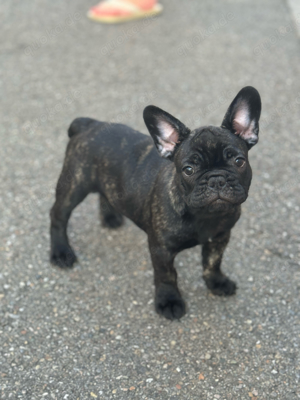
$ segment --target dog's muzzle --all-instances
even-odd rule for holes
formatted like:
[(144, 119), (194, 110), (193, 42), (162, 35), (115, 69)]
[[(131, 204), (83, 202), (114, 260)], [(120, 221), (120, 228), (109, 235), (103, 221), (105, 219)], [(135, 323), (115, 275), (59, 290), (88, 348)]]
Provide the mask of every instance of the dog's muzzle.
[(222, 190), (223, 186), (224, 188), (227, 182), (225, 177), (221, 175), (216, 175), (218, 176), (211, 176), (208, 181), (208, 187), (213, 190), (220, 191), (218, 190)]
[(205, 182), (201, 181), (191, 194), (190, 201), (190, 205), (194, 208), (200, 208), (213, 205), (215, 203), (221, 207), (221, 205), (226, 206), (226, 203), (233, 205), (240, 204), (246, 200), (247, 194), (244, 189), (235, 177), (229, 175), (221, 174), (217, 174), (215, 173), (210, 175), (205, 178)]

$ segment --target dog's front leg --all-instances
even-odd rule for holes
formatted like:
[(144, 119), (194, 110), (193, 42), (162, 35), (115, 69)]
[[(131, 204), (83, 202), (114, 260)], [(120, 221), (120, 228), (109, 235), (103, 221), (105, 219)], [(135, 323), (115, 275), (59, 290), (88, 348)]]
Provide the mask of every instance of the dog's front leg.
[(155, 294), (155, 308), (158, 313), (171, 320), (181, 318), (185, 313), (185, 304), (180, 294), (177, 284), (177, 273), (173, 265), (176, 254), (172, 253), (167, 247), (157, 243), (157, 241), (149, 238), (149, 246), (154, 272)]
[(233, 295), (236, 290), (236, 284), (223, 274), (221, 270), (221, 263), (223, 254), (227, 245), (229, 241), (230, 235), (230, 231), (226, 232), (226, 233), (219, 235), (211, 240), (204, 244), (202, 248), (203, 266), (203, 278), (208, 288), (213, 294), (221, 296), (228, 295)]

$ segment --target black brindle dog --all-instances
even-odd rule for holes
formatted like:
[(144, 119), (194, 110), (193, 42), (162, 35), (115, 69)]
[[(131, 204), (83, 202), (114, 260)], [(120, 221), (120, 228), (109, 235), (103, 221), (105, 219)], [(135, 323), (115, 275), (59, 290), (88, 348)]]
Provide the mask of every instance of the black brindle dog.
[(91, 192), (98, 192), (100, 196), (101, 219), (104, 226), (112, 228), (120, 227), (124, 215), (147, 233), (154, 272), (156, 311), (169, 319), (178, 319), (185, 314), (185, 305), (177, 285), (177, 274), (173, 264), (175, 256), (182, 250), (201, 244), (204, 270), (203, 277), (208, 288), (216, 295), (233, 295), (236, 289), (235, 283), (225, 276), (220, 269), (222, 256), (230, 238), (230, 231), (240, 217), (241, 205), (247, 197), (252, 175), (248, 159), (248, 151), (258, 140), (261, 103), (259, 93), (252, 87), (245, 87), (237, 95), (231, 104), (220, 127), (204, 126), (192, 131), (171, 115), (153, 105), (144, 109), (144, 120), (152, 138), (121, 124), (110, 124), (87, 118), (78, 118), (73, 121), (68, 131), (70, 139), (67, 149), (63, 169), (57, 185), (55, 203), (51, 211), (51, 262), (61, 267), (70, 267), (76, 262), (76, 257), (69, 243), (67, 235), (67, 224), (73, 209)]

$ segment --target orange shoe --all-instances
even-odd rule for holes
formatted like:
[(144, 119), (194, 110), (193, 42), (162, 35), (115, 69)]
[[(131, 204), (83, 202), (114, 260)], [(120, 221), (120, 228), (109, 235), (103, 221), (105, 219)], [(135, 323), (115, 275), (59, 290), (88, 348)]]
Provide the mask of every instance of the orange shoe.
[(158, 4), (156, 0), (104, 0), (97, 5), (91, 8), (88, 12), (87, 16), (91, 19), (99, 22), (108, 23), (116, 23), (134, 20), (136, 19), (150, 17), (161, 13), (163, 8), (162, 5)]

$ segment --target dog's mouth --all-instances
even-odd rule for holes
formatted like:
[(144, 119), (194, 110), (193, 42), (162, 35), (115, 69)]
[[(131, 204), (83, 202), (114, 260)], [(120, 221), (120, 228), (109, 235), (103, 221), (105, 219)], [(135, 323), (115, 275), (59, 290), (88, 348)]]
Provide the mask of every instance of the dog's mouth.
[(195, 209), (205, 209), (209, 212), (216, 212), (227, 211), (234, 207), (238, 206), (246, 200), (247, 196), (244, 190), (237, 193), (226, 193), (222, 192), (208, 193), (202, 193), (199, 195), (194, 195), (190, 200), (190, 206)]
[(217, 197), (219, 198), (212, 200), (208, 205), (207, 204), (208, 212), (214, 212), (229, 211), (227, 210), (237, 205), (228, 199), (220, 197)]
[(234, 205), (238, 204), (231, 199), (221, 195), (218, 196), (218, 197), (210, 201), (208, 205), (215, 204), (230, 204)]

